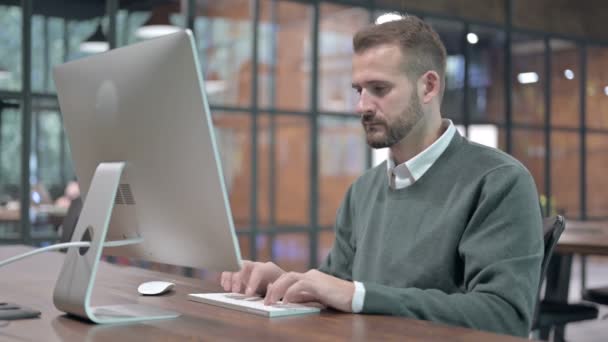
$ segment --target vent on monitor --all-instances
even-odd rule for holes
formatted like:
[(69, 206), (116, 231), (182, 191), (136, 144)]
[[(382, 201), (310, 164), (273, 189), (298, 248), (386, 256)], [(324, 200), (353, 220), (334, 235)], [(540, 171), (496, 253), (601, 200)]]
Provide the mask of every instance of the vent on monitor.
[(130, 184), (120, 184), (116, 194), (115, 203), (116, 204), (134, 205), (135, 203), (134, 197), (131, 189)]

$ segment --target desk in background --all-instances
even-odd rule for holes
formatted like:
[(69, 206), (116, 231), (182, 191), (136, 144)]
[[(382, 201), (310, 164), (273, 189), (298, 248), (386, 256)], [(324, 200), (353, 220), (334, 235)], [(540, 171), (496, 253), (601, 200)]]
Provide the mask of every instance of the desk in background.
[(556, 252), (560, 254), (601, 255), (608, 256), (608, 221), (580, 221), (566, 220), (566, 228), (558, 242)]
[[(47, 240), (55, 240), (58, 238), (57, 233), (58, 227), (62, 224), (67, 212), (67, 208), (59, 207), (48, 205), (29, 208), (32, 216), (32, 238)], [(0, 207), (0, 239), (20, 241), (21, 236), (19, 223), (21, 219), (21, 213), (19, 209), (8, 209), (4, 207)]]
[[(66, 214), (68, 209), (64, 207), (60, 207), (51, 205), (42, 205), (37, 207), (31, 207), (30, 212), (36, 220), (46, 220), (50, 223), (55, 224), (60, 224)], [(4, 207), (0, 207), (0, 222), (16, 222), (20, 221), (21, 215), (20, 209), (8, 209)]]
[(20, 221), (20, 214), (19, 210), (13, 209), (6, 209), (2, 207), (0, 207), (0, 223), (16, 223)]
[[(58, 253), (48, 253), (17, 262), (0, 269), (0, 301), (10, 301), (35, 308), (43, 312), (40, 319), (12, 321), (9, 325), (0, 328), (0, 340), (33, 341), (137, 341), (228, 340), (269, 341), (280, 340), (367, 341), (390, 340), (445, 341), (528, 341), (523, 339), (398, 317), (370, 315), (357, 315), (325, 311), (318, 315), (271, 319), (241, 312), (198, 303), (187, 300), (187, 294), (195, 292), (219, 292), (218, 275), (214, 274), (203, 280), (188, 278), (136, 268), (101, 263), (91, 304), (96, 305), (136, 302), (149, 304), (181, 312), (182, 316), (177, 319), (120, 325), (96, 325), (70, 318), (55, 308), (52, 302), (52, 295), (56, 279), (65, 255)], [(139, 297), (136, 292), (137, 285), (144, 281), (170, 279), (176, 283), (175, 291), (169, 295), (157, 297)], [(0, 246), (0, 260), (32, 249), (25, 246)]]
[(572, 259), (574, 254), (585, 255), (599, 255), (608, 256), (608, 221), (579, 221), (567, 220), (565, 229), (557, 244), (554, 255), (547, 270), (547, 285), (545, 298), (555, 301), (567, 302), (571, 275), (571, 269)]

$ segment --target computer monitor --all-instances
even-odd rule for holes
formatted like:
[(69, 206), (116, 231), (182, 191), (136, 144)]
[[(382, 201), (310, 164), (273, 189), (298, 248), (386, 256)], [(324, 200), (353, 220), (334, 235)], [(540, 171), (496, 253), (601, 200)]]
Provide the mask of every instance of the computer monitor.
[(110, 323), (172, 317), (176, 316), (154, 308), (129, 305), (92, 308), (88, 304), (103, 243), (112, 240), (130, 240), (142, 242), (122, 247), (102, 249), (105, 255), (123, 256), (176, 265), (217, 270), (237, 270), (240, 266), (240, 254), (222, 174), (219, 155), (214, 136), (214, 131), (192, 34), (188, 29), (167, 36), (138, 43), (60, 65), (54, 69), (54, 77), (65, 129), (69, 140), (75, 170), (84, 199), (83, 208), (71, 241), (92, 240), (90, 248), (70, 248), (55, 288), (54, 303), (60, 310), (84, 317), (98, 323)]

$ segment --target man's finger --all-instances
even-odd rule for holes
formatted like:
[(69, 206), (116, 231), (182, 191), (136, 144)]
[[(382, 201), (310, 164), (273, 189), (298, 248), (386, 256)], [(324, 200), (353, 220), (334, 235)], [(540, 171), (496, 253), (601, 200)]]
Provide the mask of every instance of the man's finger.
[(222, 272), (221, 279), (221, 285), (224, 290), (225, 291), (229, 291), (231, 290), (232, 276), (232, 272)]
[(231, 281), (232, 286), (231, 291), (236, 293), (240, 293), (242, 281), (241, 276), (242, 276), (241, 272), (236, 272), (238, 273), (234, 273), (232, 277), (232, 283)]
[(264, 274), (262, 267), (256, 267), (251, 271), (250, 276), (246, 284), (246, 288), (245, 293), (246, 295), (251, 296), (255, 294), (257, 292), (263, 278)]
[(243, 264), (243, 269), (239, 272), (240, 274), (241, 284), (246, 287), (249, 282), (249, 280), (252, 270), (256, 269), (256, 264), (252, 262), (248, 262)]
[(320, 302), (320, 298), (316, 298), (318, 297), (313, 294), (317, 292), (314, 288), (314, 284), (308, 280), (302, 279), (290, 286), (283, 297), (283, 303), (297, 303), (316, 302)]
[(270, 296), (272, 292), (272, 289), (273, 283), (270, 283), (267, 285), (266, 292), (264, 299), (264, 305), (270, 305)]
[(227, 271), (225, 271), (221, 273), (220, 278), (220, 285), (223, 289), (224, 288), (224, 284), (226, 276)]
[(282, 298), (289, 287), (299, 280), (302, 276), (302, 273), (290, 272), (282, 275), (274, 282), (271, 288), (270, 293), (271, 294), (267, 293), (265, 299), (265, 304), (268, 305), (274, 304)]

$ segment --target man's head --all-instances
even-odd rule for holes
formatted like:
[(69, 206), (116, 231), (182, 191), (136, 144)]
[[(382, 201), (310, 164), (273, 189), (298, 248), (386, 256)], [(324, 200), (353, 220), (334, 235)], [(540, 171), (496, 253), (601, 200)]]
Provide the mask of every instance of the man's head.
[(436, 32), (426, 23), (414, 16), (405, 16), (403, 19), (367, 27), (358, 32), (352, 40), (355, 53), (353, 60), (353, 86), (361, 95), (356, 109), (362, 115), (362, 122), (366, 130), (368, 143), (371, 147), (378, 148), (392, 146), (405, 138), (429, 113), (439, 116), (439, 108), (444, 88), (446, 51)]

